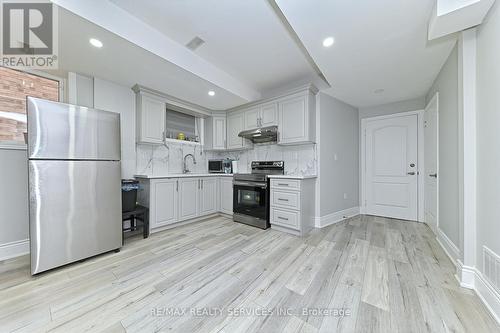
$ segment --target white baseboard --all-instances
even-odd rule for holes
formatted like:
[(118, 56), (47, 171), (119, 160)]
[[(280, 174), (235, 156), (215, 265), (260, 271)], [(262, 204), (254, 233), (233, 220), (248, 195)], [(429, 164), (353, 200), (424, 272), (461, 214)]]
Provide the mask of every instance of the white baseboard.
[(468, 266), (464, 266), (460, 259), (456, 261), (457, 271), (457, 277), (459, 281), (461, 287), (471, 289), (475, 289), (476, 269), (473, 267)]
[(358, 207), (354, 207), (347, 209), (329, 214), (318, 218), (317, 216), (315, 219), (315, 227), (318, 228), (322, 228), (339, 222), (347, 218), (348, 218), (359, 215), (360, 213), (360, 208)]
[(2, 244), (0, 244), (0, 261), (6, 260), (9, 259), (28, 254), (30, 250), (29, 238), (24, 240), (23, 240)]
[(457, 265), (457, 261), (460, 257), (460, 251), (458, 247), (452, 242), (442, 230), (438, 228), (437, 231), (437, 237), (436, 237), (438, 242), (450, 259), (455, 265)]
[[(476, 293), (485, 306), (490, 312), (500, 326), (500, 295), (492, 285), (483, 276), (481, 272), (474, 267), (464, 266), (460, 259), (453, 260), (457, 268), (457, 278), (459, 281), (461, 287), (475, 290)], [(440, 242), (438, 238), (438, 242), (443, 249), (451, 259), (450, 254), (443, 243), (447, 241)]]
[(476, 292), (482, 301), (499, 324), (500, 324), (500, 295), (495, 289), (482, 274), (482, 273), (475, 269), (475, 279), (474, 283)]

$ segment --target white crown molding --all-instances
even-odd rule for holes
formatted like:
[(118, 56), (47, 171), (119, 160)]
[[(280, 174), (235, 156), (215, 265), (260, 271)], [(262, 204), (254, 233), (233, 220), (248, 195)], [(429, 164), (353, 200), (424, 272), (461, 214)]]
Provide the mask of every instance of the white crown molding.
[(146, 93), (160, 98), (164, 100), (168, 107), (174, 110), (184, 112), (188, 111), (189, 112), (194, 113), (199, 116), (210, 116), (214, 111), (199, 105), (186, 101), (180, 99), (162, 92), (137, 84), (132, 87), (132, 90), (136, 93)]
[(315, 95), (319, 92), (318, 88), (312, 83), (308, 83), (283, 92), (275, 96), (259, 100), (254, 101), (232, 108), (225, 110), (228, 112), (238, 111), (247, 108), (265, 103), (269, 103), (275, 101), (284, 97), (287, 97), (295, 94), (304, 93), (311, 93)]

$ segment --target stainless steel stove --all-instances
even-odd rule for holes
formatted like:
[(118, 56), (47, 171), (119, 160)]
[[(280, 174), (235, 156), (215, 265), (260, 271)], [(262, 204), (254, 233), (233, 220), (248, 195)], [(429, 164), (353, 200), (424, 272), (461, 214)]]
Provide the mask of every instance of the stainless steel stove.
[(268, 175), (280, 175), (284, 174), (284, 161), (253, 161), (251, 164), (252, 173), (248, 174), (235, 174), (233, 182), (233, 221), (242, 223), (265, 229), (270, 228), (269, 217), (269, 184)]

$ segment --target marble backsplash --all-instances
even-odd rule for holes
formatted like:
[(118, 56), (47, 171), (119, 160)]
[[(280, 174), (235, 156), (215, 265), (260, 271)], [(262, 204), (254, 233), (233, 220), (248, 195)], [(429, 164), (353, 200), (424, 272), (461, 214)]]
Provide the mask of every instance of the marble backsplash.
[(137, 174), (153, 176), (172, 174), (178, 174), (183, 172), (183, 159), (186, 154), (193, 154), (196, 159), (196, 165), (191, 158), (187, 158), (187, 167), (194, 173), (206, 173), (208, 166), (207, 159), (215, 158), (213, 152), (204, 152), (200, 146), (180, 143), (168, 143), (167, 146), (159, 145), (137, 144), (136, 148), (137, 154)]
[(219, 158), (227, 158), (238, 161), (239, 173), (247, 173), (251, 172), (251, 161), (279, 161), (283, 160), (285, 163), (285, 174), (305, 176), (306, 175), (317, 175), (317, 160), (316, 145), (312, 144), (295, 146), (282, 146), (275, 144), (260, 144), (254, 145), (253, 149), (241, 151), (225, 152), (220, 152), (215, 155)]
[(154, 176), (161, 175), (182, 173), (183, 165), (183, 157), (187, 154), (192, 153), (196, 158), (196, 164), (192, 164), (192, 159), (188, 157), (188, 168), (194, 173), (206, 173), (209, 159), (217, 158), (238, 160), (238, 172), (243, 173), (247, 173), (251, 172), (251, 161), (285, 160), (285, 174), (306, 176), (307, 175), (317, 175), (317, 156), (316, 145), (312, 144), (295, 146), (281, 146), (274, 144), (262, 144), (254, 145), (253, 149), (241, 151), (223, 152), (204, 151), (200, 146), (178, 143), (168, 143), (167, 146), (159, 145), (155, 145), (137, 144), (137, 174)]

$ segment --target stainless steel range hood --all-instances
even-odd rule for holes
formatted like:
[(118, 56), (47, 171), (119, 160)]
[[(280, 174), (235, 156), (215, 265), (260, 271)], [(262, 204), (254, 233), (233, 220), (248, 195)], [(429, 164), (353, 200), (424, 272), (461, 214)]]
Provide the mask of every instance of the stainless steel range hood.
[(238, 134), (238, 136), (248, 139), (255, 143), (277, 142), (278, 130), (278, 126), (271, 126), (249, 130), (243, 131)]

